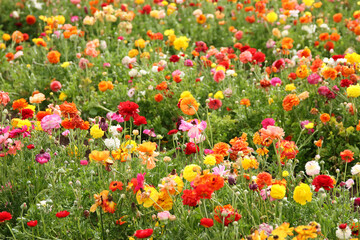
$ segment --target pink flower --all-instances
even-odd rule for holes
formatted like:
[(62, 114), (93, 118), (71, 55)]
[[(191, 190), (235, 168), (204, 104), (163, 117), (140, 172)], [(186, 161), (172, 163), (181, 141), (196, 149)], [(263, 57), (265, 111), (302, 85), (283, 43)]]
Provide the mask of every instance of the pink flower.
[(260, 129), (261, 136), (265, 139), (269, 138), (273, 140), (276, 139), (281, 139), (283, 138), (285, 134), (283, 129), (279, 127), (273, 126), (268, 126), (266, 130), (265, 128)]
[(88, 165), (88, 161), (86, 160), (80, 160), (80, 164), (83, 166), (84, 166)]
[(79, 62), (79, 67), (84, 70), (85, 69), (86, 69), (89, 62), (90, 61), (84, 58), (81, 58)]
[(71, 3), (75, 5), (79, 4), (81, 1), (82, 0), (70, 0)]
[(199, 122), (199, 120), (195, 119), (189, 123), (183, 120), (181, 120), (181, 123), (179, 127), (179, 130), (184, 131), (188, 131), (188, 136), (191, 138), (197, 138), (200, 136), (201, 132), (205, 130), (207, 126), (207, 123), (204, 121)]
[(321, 77), (316, 73), (312, 73), (314, 74), (309, 75), (307, 79), (309, 81), (307, 82), (314, 85), (319, 83), (318, 82), (321, 80)]
[(247, 63), (251, 61), (252, 59), (252, 54), (248, 51), (244, 51), (246, 52), (242, 52), (239, 57), (240, 61), (243, 63)]
[(112, 65), (109, 63), (105, 63), (104, 62), (103, 67), (110, 67)]
[(1, 91), (0, 92), (0, 105), (6, 106), (8, 103), (9, 102), (10, 102), (9, 94), (7, 92)]
[(71, 22), (75, 22), (79, 21), (79, 17), (77, 16), (72, 16), (71, 18)]
[(282, 83), (281, 79), (277, 77), (275, 77), (270, 80), (271, 85), (276, 86), (280, 86)]
[(210, 149), (205, 149), (204, 152), (205, 156), (206, 155), (214, 153), (214, 151)]
[(261, 122), (261, 123), (263, 127), (263, 128), (267, 129), (268, 126), (274, 126), (275, 122), (276, 121), (272, 118), (267, 118), (265, 119)]
[(57, 129), (60, 128), (61, 121), (61, 117), (60, 116), (56, 114), (51, 114), (53, 115), (48, 115), (44, 117), (41, 121), (41, 126), (43, 130), (49, 132), (53, 129)]
[(238, 31), (235, 33), (235, 37), (237, 40), (241, 40), (243, 35), (243, 32), (242, 31)]
[(146, 173), (140, 174), (141, 173), (137, 174), (137, 185), (134, 190), (134, 192), (138, 192), (137, 191), (144, 188), (145, 177)]
[(144, 128), (143, 133), (152, 137), (156, 137), (156, 135), (153, 129), (145, 129)]
[(123, 122), (124, 122), (124, 118), (119, 114), (118, 113), (114, 113), (111, 115), (111, 119), (116, 121), (120, 123)]
[(164, 220), (168, 220), (170, 216), (171, 215), (169, 211), (162, 211), (164, 212), (159, 212), (157, 215), (158, 219), (162, 221)]
[(62, 132), (63, 137), (64, 136), (68, 136), (70, 133), (70, 131), (68, 130), (64, 130), (66, 131)]
[(193, 66), (193, 62), (189, 59), (188, 59), (184, 61), (184, 66), (187, 66), (192, 67)]

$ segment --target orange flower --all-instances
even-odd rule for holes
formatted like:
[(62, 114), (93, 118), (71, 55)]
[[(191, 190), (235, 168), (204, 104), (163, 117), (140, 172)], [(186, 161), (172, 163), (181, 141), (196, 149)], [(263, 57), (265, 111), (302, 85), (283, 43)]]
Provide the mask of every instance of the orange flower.
[(149, 153), (147, 154), (152, 155), (156, 149), (157, 145), (156, 143), (152, 142), (145, 142), (138, 146), (137, 150), (144, 153)]
[(354, 157), (354, 152), (353, 152), (350, 150), (344, 150), (344, 151), (340, 153), (340, 155), (343, 161), (350, 163), (351, 162), (354, 160), (353, 155)]
[(249, 107), (251, 104), (249, 99), (245, 98), (240, 101), (240, 105), (245, 105), (243, 106)]
[(159, 93), (157, 94), (156, 94), (154, 98), (156, 102), (161, 102), (163, 99), (163, 95)]
[(47, 58), (50, 63), (55, 64), (60, 62), (60, 58), (61, 54), (57, 51), (51, 51), (47, 54)]
[(288, 95), (284, 98), (283, 103), (282, 105), (285, 111), (291, 111), (293, 107), (299, 105), (300, 101), (296, 94), (290, 94)]
[(77, 116), (78, 111), (76, 107), (75, 103), (68, 103), (66, 100), (64, 103), (59, 106), (61, 111), (62, 116), (65, 117), (69, 117), (71, 118), (75, 116), (76, 114)]
[(292, 38), (286, 37), (282, 39), (281, 44), (283, 49), (289, 49), (293, 48), (293, 44), (294, 40)]
[(318, 147), (322, 147), (323, 140), (322, 139), (318, 139), (320, 140), (314, 142), (314, 144)]
[(110, 155), (110, 152), (108, 151), (101, 151), (93, 150), (89, 155), (89, 157), (90, 159), (95, 161), (98, 162), (102, 162), (108, 159)]
[(333, 81), (337, 76), (337, 71), (333, 68), (328, 68), (330, 67), (326, 68), (322, 71), (322, 75), (323, 75), (325, 79), (327, 79), (331, 78)]
[(329, 38), (329, 34), (327, 33), (321, 33), (319, 36), (319, 40), (324, 41), (328, 40)]
[(27, 15), (26, 20), (26, 21), (28, 25), (32, 25), (36, 23), (36, 17), (32, 15)]
[(23, 98), (19, 99), (14, 101), (12, 106), (14, 110), (18, 109), (19, 111), (28, 106), (28, 102)]
[(229, 155), (228, 150), (229, 152), (230, 147), (229, 145), (223, 142), (218, 142), (220, 143), (215, 144), (212, 150), (214, 151), (214, 154), (219, 154), (223, 156), (227, 156)]
[(15, 31), (14, 33), (13, 31), (12, 37), (12, 41), (18, 44), (19, 43), (23, 41), (24, 41), (24, 39), (23, 34), (19, 31)]
[(263, 172), (258, 174), (256, 180), (256, 184), (258, 185), (259, 189), (261, 189), (266, 186), (271, 186), (272, 184), (272, 177), (269, 173), (265, 172)]
[(108, 85), (107, 81), (101, 81), (98, 85), (98, 87), (101, 92), (105, 92), (108, 88)]
[(167, 83), (168, 82), (164, 81), (162, 82), (156, 86), (156, 89), (159, 90), (166, 90), (168, 88)]
[(336, 13), (338, 14), (334, 14), (333, 17), (333, 21), (337, 23), (341, 22), (342, 18), (343, 15), (340, 13)]
[(196, 23), (203, 24), (206, 22), (206, 16), (202, 14), (198, 17), (197, 17), (196, 21), (198, 22)]
[(337, 33), (336, 34), (335, 32), (330, 35), (330, 40), (335, 41), (335, 42), (339, 40), (341, 36)]
[(321, 114), (320, 119), (322, 122), (323, 123), (325, 123), (329, 121), (330, 119), (330, 115), (326, 113), (322, 113), (324, 114)]
[(308, 69), (306, 65), (301, 65), (297, 68), (296, 73), (297, 77), (301, 78), (302, 79), (306, 78), (308, 75)]
[(197, 112), (199, 105), (196, 101), (195, 98), (191, 97), (186, 97), (182, 99), (180, 103), (180, 108), (183, 113), (187, 115), (193, 115)]

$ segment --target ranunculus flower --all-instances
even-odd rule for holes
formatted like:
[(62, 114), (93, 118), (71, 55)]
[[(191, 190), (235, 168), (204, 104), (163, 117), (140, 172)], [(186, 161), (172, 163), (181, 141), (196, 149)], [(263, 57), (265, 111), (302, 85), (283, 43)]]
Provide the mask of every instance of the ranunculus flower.
[(143, 230), (137, 230), (134, 235), (135, 237), (139, 238), (143, 239), (141, 238), (146, 238), (150, 237), (153, 233), (153, 229), (145, 229)]

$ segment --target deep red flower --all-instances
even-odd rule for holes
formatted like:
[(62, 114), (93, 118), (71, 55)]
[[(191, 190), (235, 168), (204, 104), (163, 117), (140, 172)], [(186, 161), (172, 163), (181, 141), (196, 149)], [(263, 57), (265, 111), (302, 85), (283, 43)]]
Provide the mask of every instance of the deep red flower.
[(264, 62), (266, 57), (264, 53), (260, 52), (256, 52), (253, 56), (252, 60), (256, 62), (254, 63), (260, 63)]
[(198, 185), (195, 189), (196, 194), (198, 195), (200, 199), (211, 199), (212, 197), (213, 190), (205, 184), (202, 184)]
[(187, 189), (183, 191), (183, 195), (181, 197), (183, 200), (183, 205), (187, 205), (193, 207), (197, 206), (198, 202), (199, 202), (200, 198), (194, 190), (189, 190)]
[(21, 111), (22, 117), (22, 119), (29, 119), (33, 117), (34, 113), (34, 111), (30, 109), (24, 109)]
[(142, 10), (143, 10), (143, 14), (148, 14), (146, 15), (150, 14), (151, 10), (152, 10), (150, 5), (145, 5)]
[(184, 151), (186, 155), (189, 155), (195, 153), (199, 151), (199, 147), (194, 143), (190, 142), (186, 144), (186, 147)]
[(199, 41), (195, 42), (195, 44), (196, 46), (195, 51), (201, 53), (199, 52), (203, 52), (205, 53), (208, 49), (208, 48), (205, 42), (201, 41)]
[(56, 212), (56, 217), (60, 218), (64, 218), (68, 216), (70, 213), (71, 212), (69, 212), (65, 210), (66, 211), (61, 211), (57, 213)]
[(180, 59), (181, 58), (177, 55), (172, 55), (169, 59), (170, 62), (174, 62), (174, 63), (179, 61)]
[(173, 129), (171, 130), (166, 134), (171, 135), (175, 134), (179, 131), (177, 129)]
[(210, 109), (215, 110), (219, 109), (222, 105), (222, 101), (218, 99), (215, 99), (209, 98), (210, 102), (209, 100), (208, 106)]
[(145, 125), (147, 124), (147, 121), (145, 117), (143, 116), (138, 115), (138, 116), (134, 118), (134, 123), (136, 126)]
[(207, 218), (202, 218), (200, 221), (200, 225), (201, 225), (206, 228), (209, 228), (213, 226), (214, 224), (214, 223), (213, 219)]
[(339, 226), (340, 229), (345, 229), (347, 226), (347, 224), (345, 223), (341, 224)]
[(29, 227), (33, 227), (37, 226), (38, 222), (37, 220), (34, 220), (27, 222), (27, 224)]
[(125, 101), (127, 102), (121, 102), (118, 106), (119, 114), (121, 114), (124, 118), (125, 121), (129, 121), (131, 117), (135, 118), (140, 115), (138, 114), (139, 110), (139, 105), (135, 103), (130, 101)]
[(34, 144), (30, 144), (26, 147), (29, 149), (34, 149), (35, 148)]
[(145, 229), (143, 230), (137, 230), (134, 235), (135, 237), (140, 238), (146, 238), (150, 237), (153, 233), (153, 229)]
[(5, 211), (1, 212), (0, 213), (0, 223), (3, 223), (4, 222), (12, 219), (12, 215), (8, 212)]
[(333, 180), (330, 176), (324, 175), (319, 175), (315, 177), (312, 183), (315, 187), (315, 191), (318, 192), (320, 188), (324, 188), (325, 190), (329, 190), (334, 187), (333, 184), (334, 184)]

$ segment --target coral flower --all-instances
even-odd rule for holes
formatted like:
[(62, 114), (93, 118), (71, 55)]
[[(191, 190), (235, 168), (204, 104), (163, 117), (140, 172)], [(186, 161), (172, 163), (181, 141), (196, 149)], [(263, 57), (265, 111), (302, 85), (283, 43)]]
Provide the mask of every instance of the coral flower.
[(213, 226), (214, 224), (214, 223), (213, 219), (207, 218), (202, 218), (200, 221), (200, 225), (201, 225), (206, 228), (209, 228)]
[(51, 51), (47, 54), (47, 58), (50, 63), (55, 64), (59, 63), (60, 62), (60, 58), (61, 54), (57, 51)]
[(0, 92), (0, 105), (6, 106), (10, 101), (9, 94), (7, 92), (1, 91)]
[(259, 130), (260, 133), (262, 138), (264, 139), (268, 139), (268, 138), (273, 140), (276, 139), (281, 139), (283, 138), (285, 134), (283, 129), (279, 127), (273, 126), (268, 126), (267, 129), (262, 128), (262, 129)]
[(94, 150), (89, 154), (89, 158), (92, 160), (97, 161), (95, 162), (100, 162), (104, 161), (108, 159), (110, 155), (110, 152), (108, 151), (100, 151)]
[(142, 238), (146, 238), (150, 237), (153, 233), (153, 229), (146, 229), (142, 230), (137, 230), (134, 235), (136, 237), (142, 239)]
[(283, 103), (282, 105), (285, 111), (291, 111), (293, 107), (299, 105), (300, 101), (300, 99), (295, 95), (297, 94), (290, 94), (288, 95), (284, 98)]
[(352, 162), (354, 160), (353, 155), (354, 157), (354, 152), (353, 152), (350, 150), (344, 150), (344, 151), (340, 153), (340, 155), (343, 161), (347, 162), (348, 163)]
[(30, 96), (30, 103), (36, 103), (38, 104), (45, 100), (45, 95), (41, 93), (36, 93), (38, 94), (34, 94), (31, 98)]
[(258, 174), (256, 180), (256, 184), (258, 185), (259, 189), (262, 189), (263, 187), (272, 185), (272, 177), (269, 173), (265, 172), (263, 172)]

